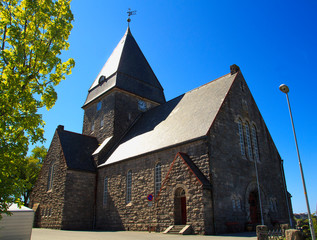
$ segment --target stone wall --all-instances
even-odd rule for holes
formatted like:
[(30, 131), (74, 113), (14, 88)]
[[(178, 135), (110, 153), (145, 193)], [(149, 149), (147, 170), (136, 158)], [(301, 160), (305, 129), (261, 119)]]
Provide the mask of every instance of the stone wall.
[[(141, 98), (125, 92), (120, 90), (115, 90), (106, 95), (102, 96), (84, 108), (85, 112), (84, 115), (83, 130), (83, 134), (93, 136), (97, 138), (100, 143), (108, 137), (113, 136), (117, 139), (121, 137), (122, 135), (131, 125), (142, 112), (138, 107), (138, 102)], [(152, 108), (159, 104), (143, 99), (148, 109)], [(101, 109), (97, 111), (97, 106), (98, 102), (101, 102)], [(92, 131), (92, 126), (94, 123), (94, 131)], [(101, 126), (101, 122), (103, 119), (103, 126)]]
[[(65, 201), (65, 184), (67, 168), (63, 155), (58, 136), (56, 131), (47, 154), (37, 181), (32, 191), (30, 198), (30, 207), (38, 206), (37, 210), (35, 214), (35, 221), (34, 225), (37, 227), (48, 228), (55, 228), (60, 229), (62, 225), (63, 210)], [(48, 190), (48, 178), (50, 170), (53, 163), (55, 164), (53, 178), (53, 185), (51, 190)]]
[[(115, 97), (115, 93), (113, 92), (91, 103), (87, 106), (85, 106), (84, 110), (83, 130), (83, 134), (93, 136), (97, 138), (100, 143), (106, 138), (112, 136), (114, 131), (114, 115)], [(97, 105), (100, 100), (101, 104), (101, 109), (97, 111)], [(101, 120), (103, 120), (104, 125), (101, 128)], [(94, 123), (94, 131), (92, 131), (92, 126)]]
[[(211, 190), (204, 190), (203, 186), (197, 179), (195, 175), (188, 167), (181, 158), (180, 156), (177, 156), (172, 165), (169, 171), (169, 173), (163, 184), (155, 205), (155, 214), (156, 218), (153, 223), (162, 231), (171, 225), (177, 224), (176, 220), (176, 216), (181, 214), (177, 213), (182, 206), (177, 206), (176, 192), (179, 187), (185, 191), (186, 203), (186, 214), (187, 212), (186, 224), (191, 225), (196, 234), (212, 234), (212, 224), (211, 193), (210, 195)], [(183, 217), (179, 216), (177, 217), (181, 218)]]
[(95, 191), (96, 173), (91, 172), (68, 170), (66, 178), (65, 204), (63, 214), (62, 229), (74, 229), (89, 230), (93, 229), (94, 212), (95, 200)]
[[(170, 225), (174, 224), (173, 195), (169, 196), (170, 198), (165, 201), (158, 209), (156, 206), (148, 207), (147, 194), (154, 194), (154, 173), (156, 164), (161, 163), (162, 182), (164, 180), (177, 153), (182, 152), (187, 153), (192, 160), (207, 178), (209, 175), (208, 148), (204, 141), (201, 140), (150, 154), (140, 157), (109, 165), (98, 169), (97, 204), (97, 212), (96, 221), (98, 229), (115, 230), (148, 230), (149, 223), (155, 226), (156, 231), (162, 231)], [(204, 215), (203, 202), (198, 202), (203, 199), (204, 194), (201, 186), (196, 184), (197, 180), (186, 171), (184, 172), (179, 172), (173, 175), (173, 178), (179, 175), (183, 180), (179, 179), (178, 184), (186, 180), (187, 182), (182, 184), (187, 187), (186, 198), (190, 204), (187, 209), (189, 222), (195, 226), (194, 229), (197, 233), (204, 233), (205, 228), (196, 226), (204, 226), (204, 222), (200, 225), (200, 221), (204, 221)], [(132, 202), (126, 203), (126, 175), (130, 169), (132, 172)], [(103, 204), (104, 178), (108, 176), (108, 192), (106, 204)], [(173, 185), (167, 192), (173, 194), (175, 186)], [(184, 175), (189, 176), (188, 180)], [(198, 204), (193, 204), (194, 200)]]
[[(287, 206), (283, 184), (283, 177), (281, 173), (281, 160), (260, 113), (250, 92), (242, 76), (241, 74), (234, 83), (222, 107), (219, 112), (210, 132), (210, 158), (212, 178), (214, 188), (213, 193), (215, 216), (215, 223), (216, 233), (227, 232), (230, 224), (236, 224), (238, 230), (243, 230), (247, 222), (251, 221), (250, 214), (249, 195), (251, 191), (257, 191), (256, 177), (254, 157), (250, 158), (248, 154), (245, 129), (244, 132), (244, 137), (245, 157), (241, 153), (238, 125), (238, 118), (243, 122), (249, 122), (250, 126), (255, 125), (256, 129), (259, 154), (259, 160), (257, 164), (259, 180), (261, 191), (262, 208), (265, 222), (266, 225), (270, 225), (279, 222), (279, 223), (288, 222)], [(233, 200), (239, 199), (240, 204), (233, 207)], [(272, 210), (271, 201), (276, 204), (276, 208)]]

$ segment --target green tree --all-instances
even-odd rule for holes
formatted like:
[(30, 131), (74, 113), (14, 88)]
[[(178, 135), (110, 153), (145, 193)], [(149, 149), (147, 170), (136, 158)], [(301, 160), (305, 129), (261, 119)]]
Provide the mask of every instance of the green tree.
[(71, 58), (63, 62), (60, 57), (62, 50), (67, 50), (69, 46), (68, 39), (72, 27), (73, 15), (70, 9), (70, 0), (0, 0), (0, 137), (0, 215), (7, 212), (8, 205), (13, 202), (21, 203), (21, 190), (25, 184), (24, 180), (18, 177), (20, 166), (25, 165), (29, 143), (44, 142), (44, 122), (41, 115), (37, 112), (39, 108), (45, 107), (49, 109), (53, 107), (57, 98), (54, 87), (70, 73), (76, 62)]
[(47, 153), (47, 149), (43, 146), (41, 147), (35, 147), (32, 151), (32, 152), (31, 156), (26, 157), (26, 160), (25, 165), (21, 166), (19, 174), (19, 178), (23, 180), (24, 180), (24, 187), (22, 191), (22, 198), (23, 204), (24, 206), (28, 206), (29, 199), (30, 193), (37, 179), (42, 166), (42, 164), (45, 158)]

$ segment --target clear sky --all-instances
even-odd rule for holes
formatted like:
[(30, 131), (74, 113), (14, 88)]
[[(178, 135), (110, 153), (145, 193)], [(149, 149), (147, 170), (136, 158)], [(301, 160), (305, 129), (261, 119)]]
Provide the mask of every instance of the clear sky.
[(58, 124), (64, 125), (66, 130), (82, 133), (83, 112), (81, 108), (85, 100), (90, 86), (126, 30), (127, 9), (137, 10), (137, 15), (131, 17), (131, 31), (165, 91), (165, 95), (168, 100), (228, 73), (230, 65), (236, 64), (240, 67), (284, 162), (284, 166), (288, 190), (291, 194), (294, 212), (307, 212), (289, 114), (285, 95), (278, 90), (279, 84), (286, 83), (290, 88), (290, 98), (310, 203), (311, 211), (316, 211), (317, 197), (316, 177), (317, 161), (316, 95), (314, 91), (317, 87), (316, 75), (317, 67), (317, 1), (313, 0), (298, 1), (292, 0), (242, 1), (186, 0), (162, 0), (158, 1), (140, 0), (131, 1), (123, 0), (110, 1), (100, 0), (89, 1), (75, 0), (71, 4), (75, 19), (70, 39), (70, 50), (62, 54), (64, 58), (73, 57), (77, 63), (73, 73), (57, 87), (58, 99), (55, 106), (50, 111), (40, 110), (46, 123), (45, 132), (46, 142), (44, 146), (48, 147)]

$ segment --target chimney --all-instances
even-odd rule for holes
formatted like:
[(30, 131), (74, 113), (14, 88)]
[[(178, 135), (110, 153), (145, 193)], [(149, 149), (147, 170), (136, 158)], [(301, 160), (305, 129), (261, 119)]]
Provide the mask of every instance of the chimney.
[(240, 71), (239, 65), (238, 67), (236, 64), (234, 64), (230, 66), (230, 70), (231, 74), (232, 75)]
[(64, 131), (64, 126), (62, 125), (58, 125), (57, 130), (58, 131)]

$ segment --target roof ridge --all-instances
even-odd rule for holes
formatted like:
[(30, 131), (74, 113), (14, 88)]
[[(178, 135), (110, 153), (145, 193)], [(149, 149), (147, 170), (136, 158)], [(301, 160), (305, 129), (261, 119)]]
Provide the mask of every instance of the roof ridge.
[(189, 93), (197, 90), (208, 85), (220, 80), (221, 79), (227, 76), (227, 75), (231, 75), (232, 76), (238, 73), (233, 74), (230, 73), (226, 74), (222, 76), (208, 82), (189, 91), (185, 93)]
[(97, 138), (93, 136), (88, 135), (80, 133), (74, 132), (67, 130), (63, 130), (61, 131), (57, 131), (58, 133), (63, 132), (65, 132), (73, 134), (82, 136), (87, 137), (93, 138), (97, 140)]

